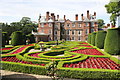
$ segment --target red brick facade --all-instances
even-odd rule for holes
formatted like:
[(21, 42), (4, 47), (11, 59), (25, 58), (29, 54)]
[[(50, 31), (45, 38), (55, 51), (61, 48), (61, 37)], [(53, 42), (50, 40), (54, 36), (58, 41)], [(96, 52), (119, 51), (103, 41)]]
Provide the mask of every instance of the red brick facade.
[[(77, 13), (75, 16), (75, 21), (71, 21), (68, 19), (66, 19), (65, 14), (63, 18), (64, 19), (59, 19), (59, 15), (58, 14), (56, 18), (53, 12), (52, 14), (51, 12), (51, 16), (49, 12), (46, 12), (46, 16), (40, 16), (38, 22), (38, 33), (42, 33), (47, 35), (50, 37), (46, 38), (49, 40), (47, 41), (54, 40), (60, 40), (64, 39), (66, 40), (81, 41), (86, 41), (88, 34), (95, 31), (98, 31), (98, 27), (96, 17), (96, 13), (95, 11), (94, 15), (90, 15), (88, 10), (87, 13), (87, 17), (83, 16), (83, 13), (81, 16), (81, 21), (78, 21), (79, 16), (78, 15)], [(38, 41), (40, 41), (39, 39)]]

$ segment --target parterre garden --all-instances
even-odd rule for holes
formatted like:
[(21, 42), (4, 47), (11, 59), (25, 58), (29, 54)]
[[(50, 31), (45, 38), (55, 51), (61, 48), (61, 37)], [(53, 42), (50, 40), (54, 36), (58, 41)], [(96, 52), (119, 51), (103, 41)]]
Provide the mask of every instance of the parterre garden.
[[(51, 50), (46, 51), (28, 52), (31, 49), (36, 49), (36, 44), (32, 44), (16, 46), (12, 47), (4, 48), (2, 48), (2, 56), (1, 54), (2, 59), (1, 64), (2, 62), (2, 69), (7, 70), (19, 72), (30, 73), (37, 74), (46, 75), (46, 67), (50, 65), (53, 60), (58, 62), (57, 67), (57, 73), (60, 76), (68, 78), (79, 78), (83, 79), (88, 78), (92, 79), (95, 78), (99, 79), (103, 78), (110, 79), (112, 78), (112, 80), (120, 78), (120, 64), (118, 59), (113, 57), (107, 53), (105, 52), (104, 52), (95, 46), (92, 45), (86, 42), (69, 41), (59, 42), (59, 45), (54, 45), (57, 43), (54, 41), (50, 42), (46, 42), (46, 48), (50, 48)], [(63, 56), (58, 56), (58, 55), (62, 55)]]

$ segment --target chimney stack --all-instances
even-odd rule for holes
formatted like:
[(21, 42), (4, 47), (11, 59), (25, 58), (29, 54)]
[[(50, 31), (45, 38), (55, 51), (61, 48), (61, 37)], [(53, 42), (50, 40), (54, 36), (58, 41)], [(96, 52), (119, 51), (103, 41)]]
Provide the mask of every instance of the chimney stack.
[(96, 16), (96, 12), (94, 12), (94, 16)]
[(81, 14), (81, 18), (83, 22), (84, 19), (83, 14)]
[(64, 15), (64, 19), (66, 22), (66, 15)]
[(75, 15), (75, 20), (78, 21), (78, 14)]
[(110, 24), (107, 24), (107, 27), (110, 27)]
[(89, 10), (87, 10), (87, 18), (90, 19)]
[(50, 20), (49, 19), (49, 12), (46, 12), (46, 21)]
[(51, 13), (52, 20), (54, 21), (55, 19), (54, 13)]
[(59, 15), (57, 15), (57, 20), (59, 20)]

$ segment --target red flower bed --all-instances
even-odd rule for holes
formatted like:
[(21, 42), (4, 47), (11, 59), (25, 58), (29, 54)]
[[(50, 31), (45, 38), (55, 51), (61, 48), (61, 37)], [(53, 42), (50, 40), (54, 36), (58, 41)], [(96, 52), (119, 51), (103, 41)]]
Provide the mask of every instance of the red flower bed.
[(71, 48), (74, 49), (78, 49), (78, 47), (73, 47), (75, 48)]
[(79, 45), (81, 47), (91, 47), (92, 49), (92, 46), (91, 46)]
[(115, 62), (111, 60), (108, 58), (98, 58), (93, 57), (89, 58), (84, 61), (70, 64), (64, 64), (63, 67), (77, 68), (88, 68), (101, 69), (107, 69), (116, 70), (120, 70), (120, 65), (115, 63)]
[(2, 50), (9, 50), (13, 48), (14, 47), (10, 47), (6, 48), (2, 48)]
[(83, 43), (79, 43), (82, 44), (89, 44), (85, 42)]
[(40, 57), (37, 55), (41, 53), (35, 53), (33, 54), (29, 54), (29, 56), (40, 58)]
[(79, 49), (81, 50), (70, 51), (73, 52), (82, 54), (91, 55), (105, 55), (103, 54), (97, 50), (95, 49)]
[(27, 46), (19, 48), (17, 50), (11, 53), (5, 55), (16, 54), (22, 52)]
[(24, 61), (17, 59), (19, 58), (13, 57), (6, 57), (2, 58), (2, 61), (14, 62), (26, 64), (37, 65), (45, 66), (45, 64), (35, 64), (31, 62)]

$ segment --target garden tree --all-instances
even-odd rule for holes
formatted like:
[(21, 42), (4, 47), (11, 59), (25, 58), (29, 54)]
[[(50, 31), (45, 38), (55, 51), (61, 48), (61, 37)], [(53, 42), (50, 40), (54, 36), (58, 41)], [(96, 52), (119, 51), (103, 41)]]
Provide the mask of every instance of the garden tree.
[(6, 42), (7, 38), (7, 33), (6, 32), (2, 32), (2, 47), (5, 47)]
[(119, 11), (120, 13), (120, 1), (118, 0), (115, 1), (117, 2), (112, 2), (112, 0), (106, 5), (105, 5), (107, 12), (107, 13), (111, 14), (110, 19), (110, 21), (113, 23), (114, 27), (116, 24), (116, 20), (118, 16), (119, 18), (120, 14)]
[(24, 34), (20, 31), (16, 31), (14, 32), (13, 32), (11, 36), (12, 38), (11, 42), (13, 46), (20, 45), (26, 44), (25, 43), (26, 39), (25, 41), (25, 35), (22, 35)]
[(22, 31), (25, 35), (26, 33), (26, 35), (31, 33), (31, 32), (34, 28), (31, 24), (27, 24), (23, 27)]
[(98, 28), (102, 28), (104, 24), (105, 24), (103, 19), (98, 19)]
[(31, 23), (32, 23), (31, 18), (27, 17), (23, 17), (20, 21), (21, 24), (24, 25)]
[(13, 22), (9, 24), (11, 25), (9, 26), (17, 28), (18, 32), (20, 30), (22, 30), (22, 28), (23, 28), (21, 23), (19, 22)]
[(32, 20), (28, 17), (24, 17), (19, 21), (21, 22), (13, 22), (9, 24), (11, 25), (9, 25), (6, 23), (0, 23), (1, 27), (2, 25), (2, 30), (3, 32), (7, 32), (9, 37), (10, 37), (11, 34), (16, 31), (22, 31), (25, 35), (30, 34), (32, 30), (37, 31), (37, 24), (31, 21)]
[(27, 39), (29, 42), (27, 43), (35, 43), (35, 38), (33, 34), (29, 34), (27, 35)]

